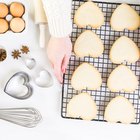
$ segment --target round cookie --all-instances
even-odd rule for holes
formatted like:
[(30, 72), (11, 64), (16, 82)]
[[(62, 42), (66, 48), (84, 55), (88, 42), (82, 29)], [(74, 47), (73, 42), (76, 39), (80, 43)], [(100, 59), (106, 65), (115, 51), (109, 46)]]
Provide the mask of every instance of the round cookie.
[(9, 28), (8, 23), (5, 19), (0, 19), (0, 34), (1, 34), (5, 33), (8, 29)]
[(10, 27), (13, 32), (18, 33), (23, 31), (25, 27), (25, 21), (23, 19), (19, 18), (13, 18), (10, 23)]
[(20, 3), (18, 2), (13, 2), (10, 6), (10, 12), (12, 15), (12, 16), (16, 17), (20, 17), (24, 14), (25, 10), (24, 6)]
[(6, 4), (2, 3), (0, 3), (0, 18), (5, 18), (8, 14), (9, 13), (8, 6)]

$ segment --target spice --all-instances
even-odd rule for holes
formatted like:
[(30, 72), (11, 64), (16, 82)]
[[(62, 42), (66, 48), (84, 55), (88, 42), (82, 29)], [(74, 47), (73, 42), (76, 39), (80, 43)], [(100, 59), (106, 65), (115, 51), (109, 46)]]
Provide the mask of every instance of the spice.
[(19, 59), (17, 58), (21, 57), (21, 52), (18, 50), (14, 50), (12, 53), (12, 55), (14, 59)]
[(6, 50), (4, 49), (0, 49), (0, 61), (4, 61), (6, 59), (7, 55)]
[(22, 46), (21, 51), (24, 55), (24, 53), (27, 54), (29, 53), (27, 52), (30, 52), (29, 48), (26, 46)]

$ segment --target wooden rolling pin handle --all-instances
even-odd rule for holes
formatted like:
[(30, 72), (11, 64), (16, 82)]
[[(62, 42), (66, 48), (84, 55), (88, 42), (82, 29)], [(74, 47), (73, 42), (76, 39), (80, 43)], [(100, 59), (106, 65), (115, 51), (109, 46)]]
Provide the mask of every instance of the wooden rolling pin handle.
[(40, 40), (39, 44), (40, 42), (40, 47), (43, 48), (47, 47), (46, 46), (46, 30), (47, 24), (39, 24), (40, 32), (40, 38), (39, 42)]

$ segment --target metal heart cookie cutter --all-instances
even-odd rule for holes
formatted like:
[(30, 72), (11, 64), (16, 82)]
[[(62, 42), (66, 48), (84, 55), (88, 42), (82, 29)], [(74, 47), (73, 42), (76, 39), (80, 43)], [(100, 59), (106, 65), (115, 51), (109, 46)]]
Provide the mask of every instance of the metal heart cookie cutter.
[(38, 76), (36, 77), (35, 81), (36, 85), (42, 88), (48, 88), (52, 86), (53, 86), (53, 80), (52, 76), (50, 72), (46, 70), (41, 70), (43, 71), (40, 71)]
[(10, 96), (15, 98), (18, 99), (23, 100), (28, 98), (32, 96), (33, 90), (29, 82), (30, 82), (30, 79), (28, 74), (24, 72), (19, 72), (15, 74), (8, 80), (8, 81), (5, 86), (4, 91), (4, 92)]

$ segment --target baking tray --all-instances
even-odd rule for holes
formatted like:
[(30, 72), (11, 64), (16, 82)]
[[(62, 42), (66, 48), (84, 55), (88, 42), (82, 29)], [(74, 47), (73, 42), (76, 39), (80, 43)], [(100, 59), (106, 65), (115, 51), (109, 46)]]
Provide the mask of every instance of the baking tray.
[[(113, 69), (117, 67), (118, 65), (111, 62), (109, 58), (109, 52), (112, 45), (117, 38), (123, 35), (125, 35), (132, 39), (140, 48), (140, 27), (139, 29), (135, 31), (131, 31), (125, 30), (120, 32), (112, 30), (110, 26), (110, 19), (113, 12), (120, 3), (98, 2), (93, 1), (100, 7), (100, 8), (104, 14), (105, 18), (105, 22), (103, 26), (101, 28), (95, 29), (91, 28), (91, 27), (82, 28), (76, 27), (78, 26), (73, 23), (73, 30), (71, 36), (71, 37), (73, 44), (81, 33), (85, 30), (91, 30), (95, 32), (102, 40), (104, 44), (105, 49), (103, 54), (102, 56), (98, 58), (94, 58), (90, 57), (79, 58), (72, 54), (66, 73), (64, 76), (64, 80), (62, 88), (62, 100), (61, 111), (61, 115), (63, 118), (76, 119), (80, 119), (78, 118), (71, 118), (67, 116), (67, 105), (74, 95), (76, 95), (81, 92), (88, 92), (92, 97), (95, 101), (98, 108), (98, 113), (96, 119), (93, 120), (95, 121), (105, 121), (104, 118), (104, 112), (107, 105), (111, 100), (113, 98), (116, 96), (121, 95), (125, 97), (130, 100), (133, 104), (136, 111), (136, 117), (132, 124), (139, 124), (140, 122), (140, 60), (134, 64), (131, 64), (125, 63), (136, 75), (138, 77), (139, 83), (138, 87), (134, 93), (116, 92), (111, 92), (107, 87), (107, 80), (109, 76)], [(77, 91), (72, 88), (71, 83), (71, 78), (73, 73), (78, 66), (83, 62), (87, 62), (93, 65), (98, 69), (102, 76), (103, 82), (101, 88), (97, 90), (88, 90), (86, 89), (81, 91)], [(74, 17), (75, 11), (77, 10), (79, 6), (85, 2), (86, 1), (74, 0), (72, 3), (72, 20)], [(133, 4), (129, 4), (137, 11), (140, 15), (140, 5)]]

